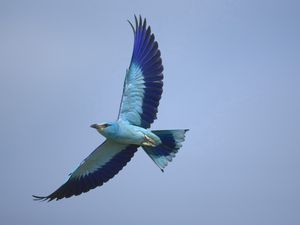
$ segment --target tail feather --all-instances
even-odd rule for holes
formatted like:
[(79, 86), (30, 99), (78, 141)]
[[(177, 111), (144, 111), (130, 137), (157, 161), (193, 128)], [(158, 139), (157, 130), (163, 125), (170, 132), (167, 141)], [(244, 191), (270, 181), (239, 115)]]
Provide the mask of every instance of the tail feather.
[(168, 165), (168, 162), (171, 162), (180, 148), (182, 147), (182, 143), (185, 139), (185, 134), (188, 130), (189, 129), (186, 129), (182, 130), (157, 130), (151, 131), (155, 134), (160, 138), (162, 143), (159, 145), (155, 147), (143, 147), (143, 148), (148, 155), (155, 163), (161, 170), (163, 172), (164, 172), (164, 168)]

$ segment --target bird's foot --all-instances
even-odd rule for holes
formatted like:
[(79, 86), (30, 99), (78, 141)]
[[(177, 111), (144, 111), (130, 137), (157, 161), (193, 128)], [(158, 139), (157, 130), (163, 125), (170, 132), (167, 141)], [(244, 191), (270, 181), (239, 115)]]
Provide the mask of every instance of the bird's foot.
[(154, 140), (146, 135), (144, 135), (144, 140), (141, 145), (143, 146), (154, 147), (156, 146), (156, 144)]

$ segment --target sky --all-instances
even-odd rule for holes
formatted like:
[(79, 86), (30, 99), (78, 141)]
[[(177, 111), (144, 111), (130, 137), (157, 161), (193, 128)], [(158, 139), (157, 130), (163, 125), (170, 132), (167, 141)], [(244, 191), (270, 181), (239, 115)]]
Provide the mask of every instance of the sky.
[[(300, 225), (300, 148), (300, 24), (300, 1), (257, 1), (228, 0), (146, 1), (34, 1), (0, 0), (0, 159), (1, 179), (0, 224), (36, 224), (52, 225), (71, 224), (178, 225), (182, 224), (229, 225), (247, 224), (274, 225)], [(152, 129), (168, 129), (189, 128), (184, 145), (163, 174), (142, 150), (138, 151), (133, 158), (122, 171), (106, 184), (80, 196), (49, 203), (33, 201), (31, 195), (48, 195), (67, 180), (68, 176), (90, 152), (105, 139), (90, 127), (90, 124), (116, 120), (122, 91), (123, 80), (130, 61), (133, 43), (133, 33), (126, 19), (132, 20), (134, 14), (145, 16), (159, 44), (164, 67), (164, 92), (159, 106), (158, 119), (153, 123)]]

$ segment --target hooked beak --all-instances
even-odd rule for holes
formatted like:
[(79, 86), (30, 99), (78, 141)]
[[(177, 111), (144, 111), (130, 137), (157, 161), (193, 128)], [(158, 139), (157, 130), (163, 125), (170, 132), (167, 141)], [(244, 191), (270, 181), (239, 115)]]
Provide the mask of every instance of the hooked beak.
[(93, 128), (98, 129), (99, 125), (97, 124), (93, 124), (89, 127)]
[(106, 127), (104, 125), (98, 124), (93, 124), (89, 127), (99, 130), (98, 129), (102, 130)]

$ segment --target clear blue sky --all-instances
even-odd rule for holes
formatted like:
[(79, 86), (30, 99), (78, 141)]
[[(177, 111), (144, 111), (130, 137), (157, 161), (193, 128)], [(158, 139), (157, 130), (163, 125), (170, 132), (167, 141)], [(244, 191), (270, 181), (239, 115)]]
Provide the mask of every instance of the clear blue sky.
[[(300, 224), (300, 43), (300, 1), (241, 1), (237, 0), (215, 1), (74, 1), (15, 1), (1, 0), (0, 5), (0, 159), (1, 179), (0, 224), (60, 225), (67, 224), (181, 225), (258, 224), (263, 225), (278, 224)], [(152, 129), (190, 128), (186, 141), (174, 161), (162, 173), (143, 151), (138, 151), (132, 161), (113, 179), (101, 187), (80, 196), (51, 203), (33, 202), (31, 194), (49, 194), (62, 184), (77, 166), (103, 139), (94, 129), (88, 128), (91, 123), (114, 120), (117, 116), (124, 76), (130, 61), (133, 43), (133, 33), (126, 19), (133, 20), (133, 13), (145, 15), (157, 38), (162, 54), (165, 79), (164, 93), (159, 109), (158, 117)]]

